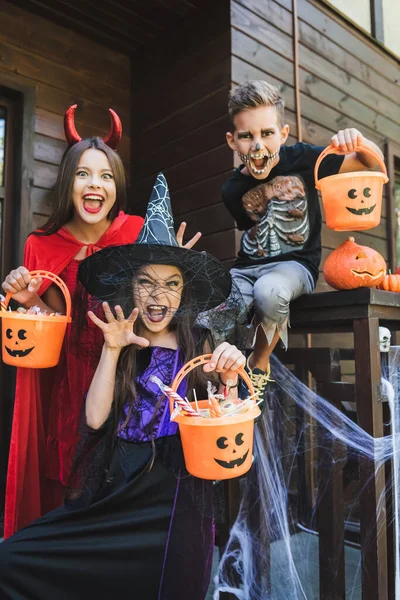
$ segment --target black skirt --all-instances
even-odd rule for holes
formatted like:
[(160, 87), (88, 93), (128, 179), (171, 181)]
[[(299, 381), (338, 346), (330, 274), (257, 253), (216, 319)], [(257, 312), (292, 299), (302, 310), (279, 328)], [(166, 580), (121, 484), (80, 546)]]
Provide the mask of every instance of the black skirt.
[(212, 483), (191, 477), (184, 471), (179, 437), (172, 436), (157, 444), (156, 460), (149, 472), (153, 452), (150, 443), (134, 444), (119, 440), (114, 451), (107, 479), (89, 505), (85, 508), (79, 499), (46, 515), (0, 544), (0, 600), (112, 600), (128, 598), (142, 600), (204, 600), (210, 579), (213, 552), (214, 530), (212, 512)]

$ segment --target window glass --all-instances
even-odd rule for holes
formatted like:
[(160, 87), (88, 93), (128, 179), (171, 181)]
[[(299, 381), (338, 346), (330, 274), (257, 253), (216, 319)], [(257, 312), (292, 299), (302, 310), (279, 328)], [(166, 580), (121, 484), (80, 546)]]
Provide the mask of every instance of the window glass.
[(400, 15), (400, 0), (383, 0), (383, 14), (384, 36), (384, 45), (390, 50), (397, 55), (400, 56), (400, 37), (399, 33)]
[[(329, 0), (327, 2), (337, 9), (356, 24), (361, 27), (369, 33), (371, 33), (371, 17), (370, 0)], [(394, 0), (387, 0), (387, 4), (391, 4)]]

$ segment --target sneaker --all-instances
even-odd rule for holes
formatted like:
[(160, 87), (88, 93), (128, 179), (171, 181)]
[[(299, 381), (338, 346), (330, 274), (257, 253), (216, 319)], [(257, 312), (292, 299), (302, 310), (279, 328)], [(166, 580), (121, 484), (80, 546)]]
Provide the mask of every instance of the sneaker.
[[(248, 374), (251, 381), (256, 392), (258, 392), (258, 397), (257, 401), (264, 400), (264, 401), (260, 406), (261, 410), (263, 410), (265, 405), (266, 395), (267, 388), (269, 383), (274, 382), (270, 375), (270, 369), (266, 372), (256, 367), (252, 369), (249, 365), (250, 355), (247, 359), (245, 369)], [(247, 391), (247, 385), (246, 388)]]

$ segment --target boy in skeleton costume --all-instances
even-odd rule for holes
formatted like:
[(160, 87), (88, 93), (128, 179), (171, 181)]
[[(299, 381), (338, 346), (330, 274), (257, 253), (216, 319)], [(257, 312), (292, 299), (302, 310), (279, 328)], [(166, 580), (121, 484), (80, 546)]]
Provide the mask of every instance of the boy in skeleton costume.
[[(227, 142), (231, 149), (237, 152), (242, 163), (233, 173), (222, 189), (223, 201), (236, 222), (238, 229), (244, 231), (238, 257), (231, 272), (249, 308), (254, 308), (256, 332), (253, 343), (253, 351), (248, 360), (247, 368), (254, 385), (261, 391), (265, 391), (269, 378), (269, 358), (279, 338), (287, 348), (287, 327), (289, 320), (289, 303), (303, 294), (312, 292), (318, 278), (321, 255), (321, 212), (314, 179), (314, 166), (323, 148), (300, 142), (291, 147), (285, 145), (289, 135), (289, 127), (284, 120), (284, 101), (278, 89), (264, 81), (249, 81), (231, 90), (229, 105), (232, 131), (226, 134)], [(375, 144), (365, 139), (357, 129), (346, 129), (333, 136), (330, 141), (343, 155), (329, 155), (322, 163), (318, 173), (320, 178), (339, 173), (379, 168), (372, 159), (355, 151), (360, 141), (381, 154)]]

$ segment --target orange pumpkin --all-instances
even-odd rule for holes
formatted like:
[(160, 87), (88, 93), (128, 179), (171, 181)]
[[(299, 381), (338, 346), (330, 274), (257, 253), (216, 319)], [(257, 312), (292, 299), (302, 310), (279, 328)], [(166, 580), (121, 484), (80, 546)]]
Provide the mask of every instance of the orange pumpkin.
[(377, 287), (379, 289), (395, 292), (400, 292), (400, 274), (394, 274), (388, 273), (390, 274), (385, 275), (382, 281)]
[(326, 282), (335, 289), (353, 289), (361, 287), (374, 287), (381, 283), (386, 273), (386, 264), (384, 258), (376, 251), (371, 248), (356, 244), (354, 238), (352, 236), (329, 255), (325, 263), (323, 271)]

